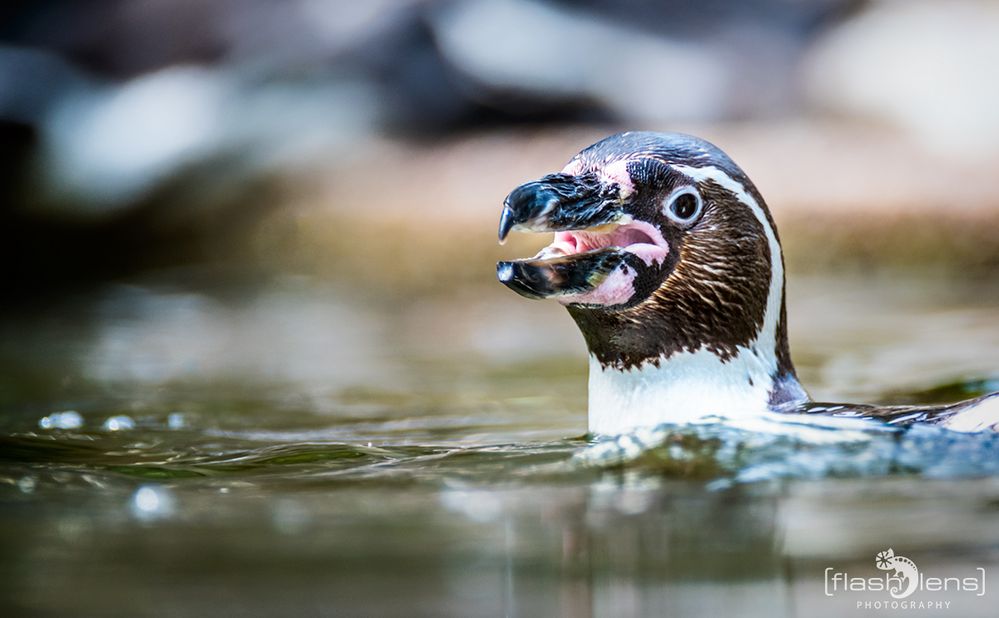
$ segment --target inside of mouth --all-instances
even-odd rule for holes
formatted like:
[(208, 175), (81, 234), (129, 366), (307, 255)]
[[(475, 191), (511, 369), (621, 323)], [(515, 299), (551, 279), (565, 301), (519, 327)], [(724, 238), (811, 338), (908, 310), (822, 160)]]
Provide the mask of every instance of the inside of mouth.
[(638, 255), (648, 263), (652, 261), (660, 262), (665, 258), (668, 248), (660, 232), (648, 223), (632, 222), (627, 224), (594, 229), (556, 232), (552, 243), (542, 249), (536, 257), (547, 258), (574, 255), (612, 247), (617, 247)]

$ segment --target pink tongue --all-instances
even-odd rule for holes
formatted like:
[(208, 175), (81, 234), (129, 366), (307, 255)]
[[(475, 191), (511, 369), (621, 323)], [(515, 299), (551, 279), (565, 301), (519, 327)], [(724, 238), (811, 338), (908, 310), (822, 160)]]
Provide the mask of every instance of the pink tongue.
[(555, 237), (555, 242), (571, 248), (574, 253), (580, 253), (609, 246), (623, 246), (618, 243), (616, 239), (620, 236), (617, 232), (610, 234), (591, 234), (584, 232), (558, 232)]
[(624, 247), (637, 243), (650, 243), (649, 236), (640, 230), (632, 228), (620, 228), (611, 235), (611, 244)]
[(619, 228), (610, 234), (604, 234), (581, 232), (556, 232), (554, 239), (554, 243), (570, 249), (574, 252), (579, 253), (610, 246), (625, 247), (637, 243), (649, 243), (649, 237), (640, 230), (629, 228)]

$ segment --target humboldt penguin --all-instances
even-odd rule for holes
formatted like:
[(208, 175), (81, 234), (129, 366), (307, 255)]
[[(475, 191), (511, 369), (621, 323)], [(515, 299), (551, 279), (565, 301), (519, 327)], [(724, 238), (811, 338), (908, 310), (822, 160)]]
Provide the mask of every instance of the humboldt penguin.
[(554, 232), (554, 240), (532, 258), (497, 263), (498, 280), (522, 296), (534, 299), (553, 299), (565, 306), (582, 333), (590, 356), (588, 423), (593, 434), (616, 434), (663, 423), (695, 422), (707, 418), (736, 418), (772, 414), (821, 414), (878, 419), (893, 426), (932, 422), (960, 432), (999, 429), (999, 392), (944, 406), (883, 406), (813, 402), (798, 380), (790, 354), (786, 323), (784, 262), (778, 233), (764, 200), (746, 174), (719, 148), (700, 138), (677, 133), (626, 132), (603, 139), (575, 155), (562, 170), (515, 188), (506, 198), (498, 229), (501, 243), (511, 231)]

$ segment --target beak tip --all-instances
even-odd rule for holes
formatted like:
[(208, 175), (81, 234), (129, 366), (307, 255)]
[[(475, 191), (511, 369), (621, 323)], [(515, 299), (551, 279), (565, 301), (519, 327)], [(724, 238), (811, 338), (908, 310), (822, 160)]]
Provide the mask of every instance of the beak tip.
[(502, 212), (498, 230), (498, 237), (500, 244), (504, 243), (509, 233), (516, 223), (513, 211), (508, 204), (504, 204), (504, 208)]
[(503, 261), (497, 262), (497, 277), (500, 282), (507, 283), (513, 279), (514, 273), (513, 265), (509, 262)]

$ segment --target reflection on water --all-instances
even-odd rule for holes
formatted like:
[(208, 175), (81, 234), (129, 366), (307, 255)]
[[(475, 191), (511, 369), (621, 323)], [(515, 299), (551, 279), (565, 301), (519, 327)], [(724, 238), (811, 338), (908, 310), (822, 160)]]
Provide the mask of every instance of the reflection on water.
[[(464, 297), (392, 302), (296, 279), (263, 288), (206, 292), (165, 283), (117, 289), (52, 310), (4, 322), (0, 354), (6, 375), (0, 379), (0, 583), (4, 615), (605, 615), (843, 615), (877, 594), (825, 596), (822, 576), (828, 567), (866, 577), (878, 576), (872, 556), (890, 546), (932, 575), (961, 576), (999, 564), (999, 529), (994, 524), (999, 498), (999, 440), (926, 428), (904, 433), (857, 425), (764, 432), (722, 424), (664, 428), (641, 435), (641, 449), (626, 441), (586, 441), (583, 345), (560, 310), (485, 290)], [(792, 295), (792, 340), (805, 381), (824, 399), (922, 396), (941, 400), (993, 389), (999, 310), (969, 294), (928, 294), (915, 306), (909, 294), (847, 282), (811, 282)], [(993, 615), (993, 602), (973, 595), (948, 594), (949, 615)], [(933, 345), (938, 361), (911, 352), (916, 345)]]

